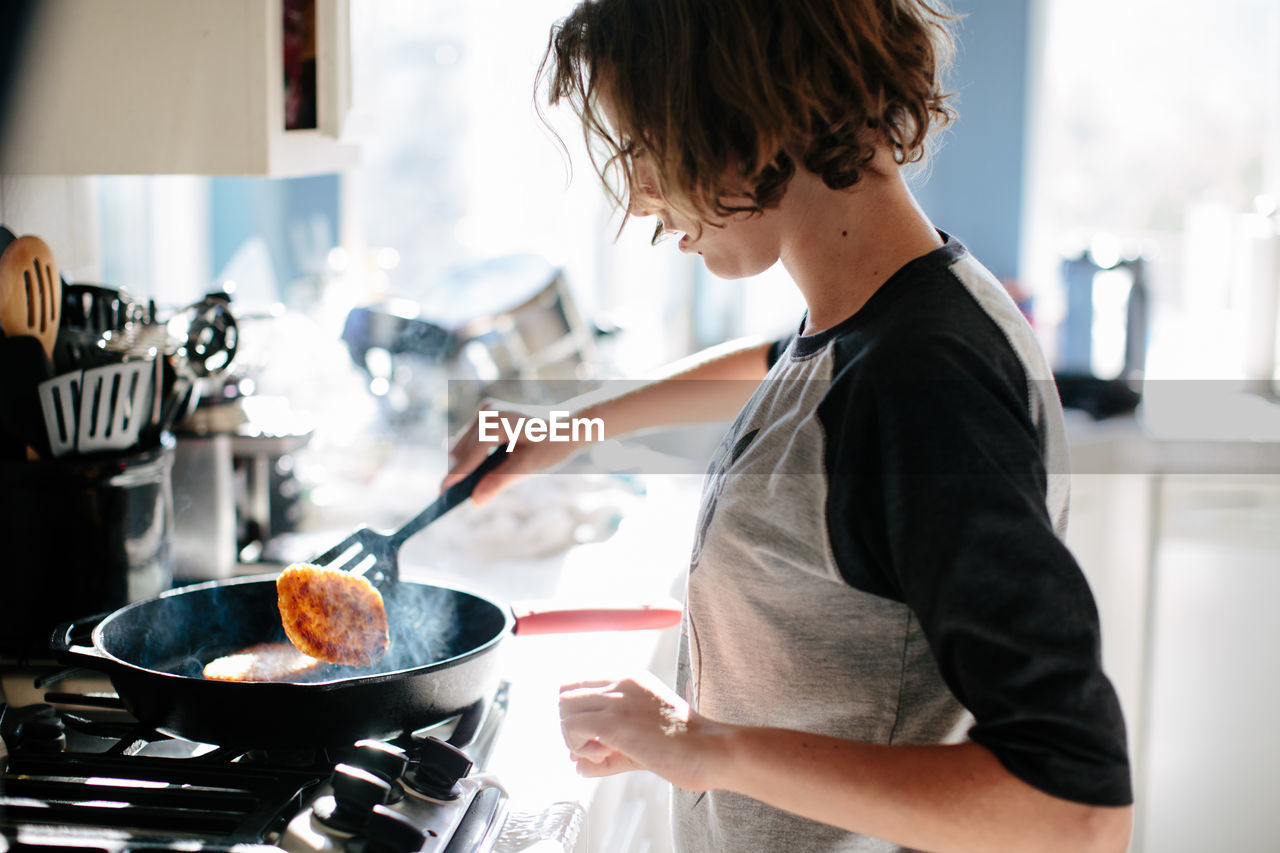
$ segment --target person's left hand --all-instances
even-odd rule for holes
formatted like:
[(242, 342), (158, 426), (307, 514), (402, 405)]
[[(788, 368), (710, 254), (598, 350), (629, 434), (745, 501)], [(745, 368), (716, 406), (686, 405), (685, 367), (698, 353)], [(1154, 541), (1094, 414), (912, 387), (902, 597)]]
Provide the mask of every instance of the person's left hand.
[(605, 776), (636, 769), (651, 770), (682, 789), (699, 792), (713, 787), (714, 766), (726, 754), (729, 726), (709, 720), (693, 711), (688, 704), (653, 675), (647, 673), (616, 681), (589, 681), (562, 686), (559, 703), (563, 736), (580, 774), (590, 777)]

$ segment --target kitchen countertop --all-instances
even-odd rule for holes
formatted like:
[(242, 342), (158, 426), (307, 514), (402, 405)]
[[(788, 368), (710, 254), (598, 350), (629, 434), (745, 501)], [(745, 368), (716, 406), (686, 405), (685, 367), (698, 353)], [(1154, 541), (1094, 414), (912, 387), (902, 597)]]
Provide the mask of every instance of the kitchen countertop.
[(1095, 421), (1079, 410), (1067, 410), (1066, 419), (1073, 474), (1280, 474), (1280, 406), (1272, 399), (1240, 392), (1226, 383), (1200, 382), (1164, 382), (1145, 386), (1141, 405), (1132, 415)]

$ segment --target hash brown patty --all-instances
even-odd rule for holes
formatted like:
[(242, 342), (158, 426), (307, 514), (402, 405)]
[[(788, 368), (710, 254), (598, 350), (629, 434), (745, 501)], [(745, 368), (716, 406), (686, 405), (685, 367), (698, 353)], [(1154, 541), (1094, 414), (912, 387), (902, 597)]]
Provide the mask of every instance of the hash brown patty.
[(317, 671), (323, 666), (323, 662), (304, 654), (289, 642), (274, 642), (253, 645), (233, 654), (217, 658), (204, 667), (203, 674), (206, 679), (226, 681), (253, 682), (288, 682), (301, 680)]
[(381, 660), (389, 645), (388, 623), (382, 596), (366, 578), (343, 571), (302, 563), (295, 563), (287, 567), (277, 580), (278, 606), (286, 636), (300, 652), (323, 661), (354, 666), (366, 666)]

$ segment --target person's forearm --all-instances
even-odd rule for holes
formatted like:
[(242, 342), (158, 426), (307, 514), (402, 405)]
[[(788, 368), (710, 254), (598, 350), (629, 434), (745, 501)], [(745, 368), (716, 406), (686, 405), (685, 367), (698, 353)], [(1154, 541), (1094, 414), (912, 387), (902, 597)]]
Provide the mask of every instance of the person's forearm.
[(768, 371), (767, 356), (770, 344), (753, 341), (737, 341), (698, 353), (665, 369), (659, 377), (636, 385), (634, 389), (620, 395), (608, 395), (617, 386), (614, 382), (603, 392), (580, 398), (578, 410), (583, 416), (599, 417), (604, 421), (606, 436), (613, 437), (656, 426), (714, 422), (730, 420), (737, 414)]
[(1094, 807), (1051, 797), (1009, 774), (990, 751), (974, 743), (943, 746), (875, 745), (779, 729), (730, 727), (728, 735), (717, 739), (721, 745), (713, 772), (713, 787), (727, 789), (813, 819), (924, 851), (1019, 851), (1116, 851), (1126, 851), (1131, 827), (1130, 807)]

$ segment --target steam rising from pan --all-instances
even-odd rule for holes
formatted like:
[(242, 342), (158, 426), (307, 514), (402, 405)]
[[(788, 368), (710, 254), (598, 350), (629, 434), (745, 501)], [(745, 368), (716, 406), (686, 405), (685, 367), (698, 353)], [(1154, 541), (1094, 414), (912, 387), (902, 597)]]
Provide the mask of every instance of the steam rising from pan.
[[(459, 647), (460, 627), (456, 592), (442, 588), (422, 586), (406, 586), (396, 583), (383, 596), (388, 608), (388, 622), (391, 638), (389, 650), (378, 668), (388, 671), (397, 671), (426, 665), (447, 659), (467, 650)], [(405, 596), (406, 590), (413, 590), (413, 596)]]

